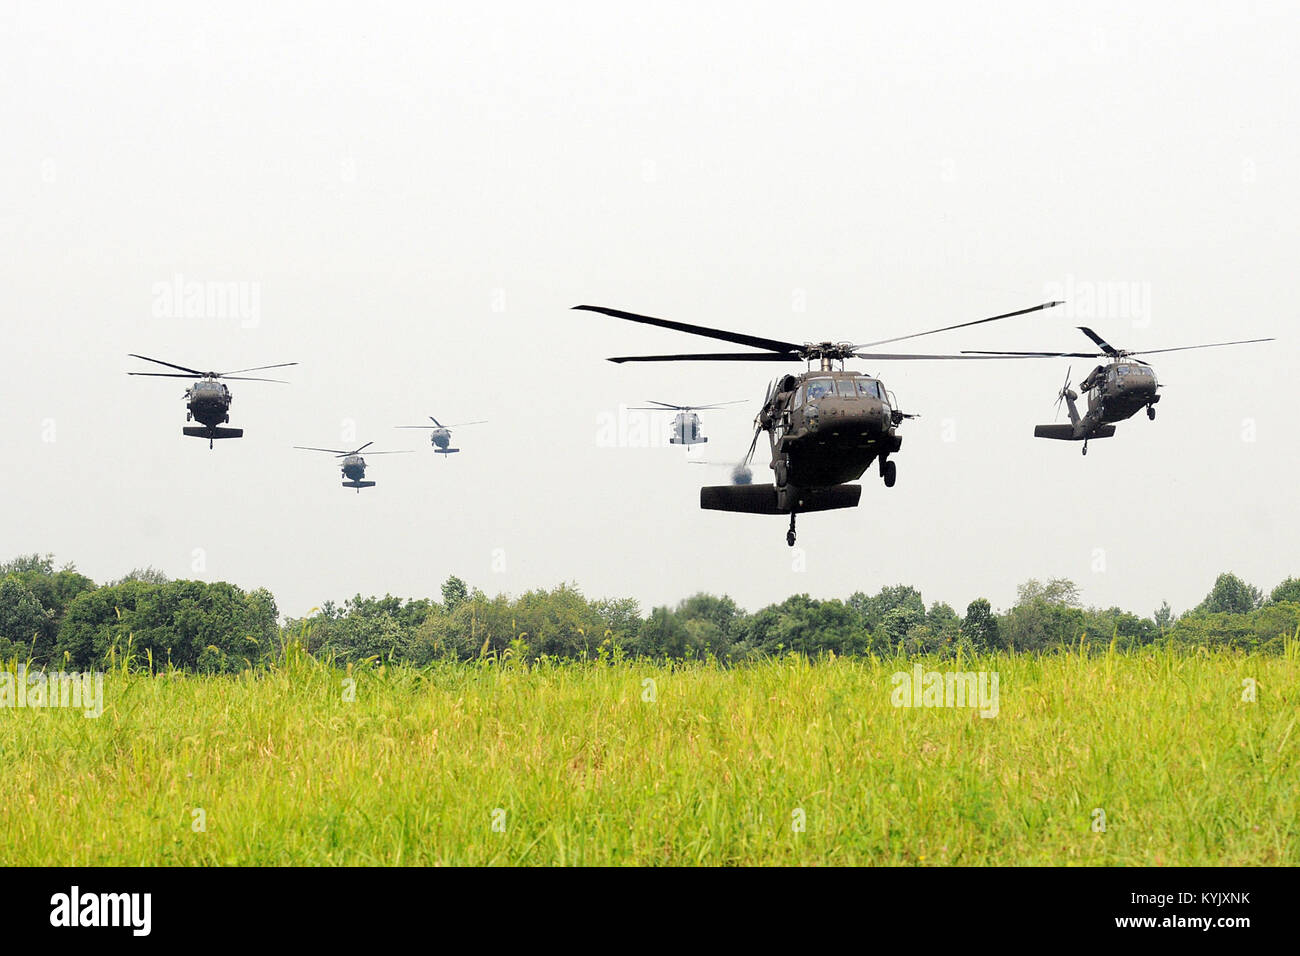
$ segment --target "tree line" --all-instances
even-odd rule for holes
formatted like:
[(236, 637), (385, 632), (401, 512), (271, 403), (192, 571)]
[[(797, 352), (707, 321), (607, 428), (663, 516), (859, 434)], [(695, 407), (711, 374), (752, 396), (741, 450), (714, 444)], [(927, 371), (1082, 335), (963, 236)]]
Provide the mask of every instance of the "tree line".
[(798, 594), (749, 614), (728, 597), (701, 593), (645, 613), (634, 598), (587, 599), (573, 584), (493, 597), (453, 576), (441, 585), (440, 599), (354, 596), (339, 604), (328, 601), (310, 617), (281, 621), (273, 595), (263, 588), (247, 592), (229, 583), (171, 579), (149, 567), (100, 585), (68, 565), (56, 569), (52, 555), (26, 555), (0, 565), (0, 660), (65, 669), (94, 669), (117, 664), (208, 673), (233, 673), (277, 659), (291, 642), (316, 655), (346, 662), (379, 661), (420, 665), (445, 660), (503, 659), (540, 660), (645, 658), (737, 662), (792, 652), (807, 655), (949, 654), (998, 650), (1039, 652), (1084, 644), (1127, 649), (1162, 643), (1275, 653), (1300, 636), (1300, 579), (1287, 578), (1266, 595), (1231, 572), (1221, 573), (1202, 603), (1176, 616), (1166, 603), (1149, 615), (1083, 606), (1078, 586), (1068, 579), (1030, 580), (1019, 586), (1015, 605), (997, 612), (984, 597), (970, 602), (963, 615), (944, 602), (925, 603), (919, 590), (903, 584), (825, 601)]

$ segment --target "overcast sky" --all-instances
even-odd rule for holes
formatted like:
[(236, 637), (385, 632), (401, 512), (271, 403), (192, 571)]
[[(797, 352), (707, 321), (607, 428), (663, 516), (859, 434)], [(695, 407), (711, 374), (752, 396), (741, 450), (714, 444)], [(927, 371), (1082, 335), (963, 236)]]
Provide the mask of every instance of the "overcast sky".
[[(729, 594), (751, 611), (796, 592), (835, 598), (904, 581), (962, 610), (976, 596), (1005, 608), (1025, 578), (1072, 577), (1089, 605), (1187, 609), (1229, 568), (1265, 589), (1299, 570), (1295, 392), (1300, 135), (1294, 4), (1127, 3), (863, 6), (842, 4), (225, 4), (6, 4), (0, 91), (0, 267), (5, 289), (0, 425), (6, 447), (0, 557), (48, 551), (101, 581), (150, 564), (169, 574), (269, 587), (290, 616), (358, 592), (432, 597), (451, 573), (492, 594), (576, 582), (588, 596), (635, 596), (647, 607), (703, 590)], [(785, 547), (785, 518), (700, 512), (698, 486), (727, 479), (686, 459), (734, 460), (748, 447), (753, 415), (776, 365), (612, 366), (606, 355), (713, 349), (709, 341), (569, 309), (586, 302), (782, 339), (870, 341), (1065, 298), (1070, 306), (908, 343), (919, 350), (1087, 348), (1079, 323), (1132, 350), (1276, 335), (1278, 342), (1156, 357), (1164, 394), (1155, 423), (1139, 415), (1081, 457), (1078, 444), (1032, 439), (1033, 425), (1048, 421), (1069, 361), (869, 364), (909, 411), (894, 489), (868, 472), (859, 509), (801, 517), (798, 553)], [(231, 420), (247, 437), (216, 445), (181, 436), (185, 380), (130, 378), (128, 351), (219, 370), (298, 360), (285, 385), (235, 382)], [(709, 444), (690, 452), (664, 444), (669, 422), (619, 412), (646, 401), (747, 403), (702, 415)], [(346, 446), (417, 450), (369, 460), (373, 490), (343, 490), (334, 461), (291, 445)], [(423, 432), (394, 430), (428, 417), (489, 421), (455, 433), (460, 455), (435, 457)], [(171, 300), (175, 286), (239, 290), (234, 315)]]

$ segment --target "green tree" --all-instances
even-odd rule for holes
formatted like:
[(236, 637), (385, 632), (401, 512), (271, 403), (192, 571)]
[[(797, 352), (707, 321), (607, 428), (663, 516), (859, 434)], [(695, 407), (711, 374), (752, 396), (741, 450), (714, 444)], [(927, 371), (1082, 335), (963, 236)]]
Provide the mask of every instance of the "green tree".
[(1068, 579), (1058, 578), (1043, 584), (1033, 578), (1018, 587), (1018, 601), (999, 622), (999, 634), (1004, 646), (1024, 651), (1038, 651), (1076, 642), (1084, 630), (1085, 617), (1079, 606), (1079, 593), (1076, 585)]
[(840, 656), (864, 652), (870, 645), (859, 611), (850, 604), (838, 600), (816, 601), (805, 595), (793, 595), (780, 604), (770, 606), (746, 618), (738, 631), (739, 640), (731, 655), (737, 659), (795, 651), (812, 657), (830, 651)]
[[(34, 572), (40, 574), (49, 575), (54, 573), (53, 554), (40, 555), (34, 554), (20, 556), (0, 564), (0, 578), (14, 573), (27, 572)], [(66, 570), (74, 570), (70, 564)]]
[(1270, 594), (1269, 603), (1278, 603), (1287, 602), (1300, 603), (1300, 579), (1289, 577), (1274, 588)]
[(999, 636), (997, 619), (993, 612), (989, 601), (984, 598), (979, 598), (969, 603), (962, 626), (962, 633), (977, 650), (988, 650), (999, 646)]
[(7, 659), (16, 656), (23, 663), (30, 657), (43, 664), (48, 657), (53, 637), (53, 620), (31, 589), (15, 574), (0, 579), (0, 658)]
[(131, 617), (139, 601), (155, 588), (137, 580), (118, 585), (103, 587), (81, 593), (70, 604), (60, 624), (54, 651), (55, 662), (60, 663), (66, 659), (75, 669), (90, 669), (101, 665), (109, 647), (126, 645), (130, 631)]
[(961, 629), (961, 619), (949, 604), (942, 602), (932, 604), (925, 617), (925, 625), (935, 637), (939, 645), (945, 645), (954, 642), (959, 636)]
[(454, 612), (468, 596), (467, 586), (463, 580), (453, 575), (448, 577), (441, 589), (443, 604), (447, 611)]
[(1153, 617), (1154, 622), (1159, 630), (1162, 634), (1168, 630), (1174, 621), (1174, 615), (1172, 609), (1167, 601), (1162, 601), (1161, 606), (1154, 612)]
[(1262, 604), (1262, 593), (1231, 572), (1226, 572), (1219, 575), (1211, 591), (1196, 610), (1211, 613), (1226, 613), (1247, 614)]
[(647, 620), (642, 624), (636, 647), (638, 654), (650, 657), (663, 657), (679, 659), (694, 655), (695, 648), (692, 643), (692, 636), (684, 621), (672, 610), (666, 607), (657, 607), (652, 610)]
[(611, 599), (607, 598), (592, 602), (592, 608), (600, 617), (604, 626), (603, 630), (609, 630), (612, 634), (612, 638), (625, 647), (631, 647), (635, 645), (642, 621), (639, 603), (633, 598)]
[(1017, 604), (1023, 605), (1041, 601), (1048, 604), (1064, 607), (1079, 607), (1081, 603), (1078, 589), (1074, 582), (1065, 578), (1053, 578), (1044, 583), (1031, 579), (1018, 586), (1018, 597)]
[(123, 577), (110, 583), (113, 584), (120, 584), (130, 581), (138, 581), (155, 585), (160, 585), (169, 583), (171, 579), (162, 571), (151, 566), (133, 569)]

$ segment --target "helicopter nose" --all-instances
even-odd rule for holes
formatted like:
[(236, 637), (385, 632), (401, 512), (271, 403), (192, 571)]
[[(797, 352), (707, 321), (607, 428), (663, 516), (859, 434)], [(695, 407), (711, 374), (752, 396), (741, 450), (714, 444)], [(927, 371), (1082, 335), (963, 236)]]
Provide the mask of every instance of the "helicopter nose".
[(820, 431), (877, 433), (888, 428), (890, 416), (883, 403), (872, 401), (835, 401), (822, 403), (819, 425)]

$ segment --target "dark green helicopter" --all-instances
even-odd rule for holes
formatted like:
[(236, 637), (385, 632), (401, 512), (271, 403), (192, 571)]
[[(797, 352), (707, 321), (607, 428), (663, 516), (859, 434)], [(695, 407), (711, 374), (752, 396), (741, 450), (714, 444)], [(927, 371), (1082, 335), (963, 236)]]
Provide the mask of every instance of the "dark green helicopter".
[(289, 384), (281, 380), (246, 376), (241, 373), (297, 365), (293, 362), (237, 370), (230, 372), (201, 371), (129, 352), (130, 356), (178, 370), (170, 373), (128, 372), (130, 376), (200, 378), (182, 395), (187, 403), (187, 421), (197, 420), (202, 426), (183, 426), (183, 434), (192, 437), (208, 438), (211, 450), (214, 440), (239, 438), (243, 437), (243, 428), (220, 427), (229, 422), (229, 407), (233, 399), (231, 392), (220, 380), (262, 381)]
[(482, 420), (443, 426), (434, 416), (429, 416), (434, 425), (430, 426), (419, 425), (415, 426), (394, 426), (403, 429), (430, 429), (430, 440), (435, 453), (445, 455), (459, 453), (460, 449), (455, 447), (450, 447), (451, 437), (451, 429), (486, 423)]
[[(337, 458), (342, 458), (341, 470), (344, 480), (341, 486), (356, 489), (357, 493), (363, 488), (375, 487), (376, 482), (364, 479), (367, 464), (360, 452), (372, 445), (373, 440), (351, 451), (344, 451), (306, 446), (293, 446), (297, 449), (331, 453)], [(370, 455), (401, 453), (412, 453), (408, 450), (396, 451), (371, 451)]]
[[(852, 484), (876, 461), (885, 486), (893, 487), (898, 470), (890, 456), (900, 451), (902, 438), (895, 431), (905, 419), (918, 417), (902, 411), (892, 393), (876, 377), (845, 369), (847, 359), (894, 360), (974, 360), (1015, 356), (949, 355), (860, 352), (866, 348), (1022, 315), (1063, 304), (1052, 301), (1018, 311), (860, 345), (828, 342), (799, 344), (672, 321), (597, 306), (581, 305), (573, 308), (707, 337), (762, 350), (736, 353), (697, 353), (612, 357), (611, 362), (723, 361), (804, 362), (807, 370), (799, 375), (786, 374), (771, 384), (755, 421), (755, 432), (748, 453), (733, 475), (733, 485), (701, 487), (701, 509), (760, 514), (790, 514), (787, 544), (795, 544), (795, 520), (798, 513), (857, 507), (862, 486)], [(757, 484), (735, 479), (746, 474), (762, 431), (769, 433), (774, 483)]]
[(1161, 399), (1154, 369), (1136, 356), (1205, 348), (1273, 341), (1272, 337), (1171, 348), (1136, 351), (1116, 349), (1088, 327), (1077, 327), (1100, 348), (1101, 352), (998, 352), (964, 351), (963, 354), (990, 357), (1024, 357), (1053, 358), (1057, 357), (1108, 358), (1109, 362), (1095, 367), (1079, 384), (1079, 389), (1089, 397), (1088, 411), (1081, 416), (1075, 403), (1079, 396), (1070, 387), (1070, 368), (1057, 400), (1058, 413), (1062, 400), (1067, 404), (1070, 424), (1036, 425), (1034, 437), (1083, 442), (1082, 453), (1086, 456), (1089, 440), (1112, 437), (1116, 431), (1115, 423), (1126, 420), (1145, 407), (1149, 419), (1155, 420), (1155, 406)]

